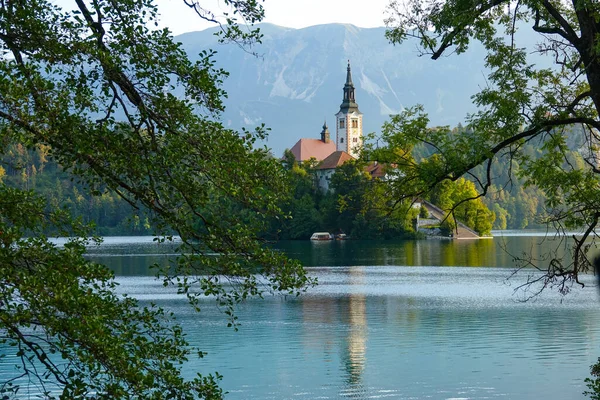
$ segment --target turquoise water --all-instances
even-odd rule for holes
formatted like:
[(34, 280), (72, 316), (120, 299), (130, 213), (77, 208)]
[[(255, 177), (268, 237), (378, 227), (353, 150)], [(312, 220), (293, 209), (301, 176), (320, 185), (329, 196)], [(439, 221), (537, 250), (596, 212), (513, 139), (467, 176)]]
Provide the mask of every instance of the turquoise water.
[(543, 295), (534, 302), (520, 303), (513, 296), (513, 288), (505, 284), (506, 270), (498, 268), (399, 267), (365, 267), (310, 268), (311, 274), (319, 278), (321, 284), (300, 299), (269, 298), (245, 302), (238, 311), (241, 324), (238, 332), (226, 328), (223, 315), (208, 301), (200, 314), (193, 314), (176, 295), (165, 294), (151, 279), (122, 278), (123, 289), (148, 299), (159, 299), (159, 304), (176, 311), (188, 334), (191, 342), (209, 353), (206, 358), (192, 362), (189, 369), (206, 373), (217, 371), (224, 375), (223, 385), (231, 399), (338, 399), (342, 398), (451, 399), (507, 398), (512, 399), (582, 399), (583, 379), (588, 373), (588, 367), (600, 353), (600, 321), (595, 288), (574, 291), (565, 300), (555, 295)]
[(589, 367), (600, 355), (600, 303), (594, 277), (585, 276), (586, 288), (575, 289), (566, 297), (547, 291), (532, 301), (520, 302), (521, 296), (513, 291), (527, 276), (521, 274), (507, 281), (512, 265), (512, 255), (527, 251), (539, 256), (560, 243), (535, 236), (505, 236), (490, 240), (468, 241), (427, 240), (415, 242), (342, 242), (320, 243), (300, 242), (280, 243), (276, 247), (302, 260), (320, 284), (298, 299), (268, 296), (263, 300), (250, 300), (240, 305), (238, 315), (241, 324), (238, 331), (226, 327), (227, 319), (210, 299), (205, 301), (199, 314), (192, 311), (181, 297), (152, 278), (146, 267), (153, 262), (163, 262), (173, 256), (173, 250), (144, 239), (111, 239), (99, 249), (90, 250), (90, 257), (112, 265), (119, 275), (120, 290), (175, 311), (192, 344), (209, 353), (204, 359), (190, 361), (185, 371), (190, 375), (217, 371), (224, 376), (221, 384), (230, 399), (360, 399), (380, 398), (401, 399), (583, 399), (584, 380), (589, 374)]

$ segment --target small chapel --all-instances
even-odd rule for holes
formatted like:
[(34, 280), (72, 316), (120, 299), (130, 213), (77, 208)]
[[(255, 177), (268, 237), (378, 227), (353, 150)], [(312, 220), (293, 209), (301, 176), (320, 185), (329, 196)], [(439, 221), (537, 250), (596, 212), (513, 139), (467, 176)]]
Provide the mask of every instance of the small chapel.
[(363, 115), (360, 111), (355, 99), (355, 89), (352, 79), (350, 61), (348, 61), (346, 79), (343, 89), (343, 98), (339, 110), (335, 116), (335, 141), (331, 140), (329, 129), (325, 121), (321, 132), (320, 139), (308, 138), (301, 138), (290, 150), (298, 162), (306, 161), (312, 158), (321, 162), (317, 169), (316, 177), (318, 186), (325, 191), (329, 190), (329, 181), (336, 168), (350, 159), (357, 158), (363, 143)]

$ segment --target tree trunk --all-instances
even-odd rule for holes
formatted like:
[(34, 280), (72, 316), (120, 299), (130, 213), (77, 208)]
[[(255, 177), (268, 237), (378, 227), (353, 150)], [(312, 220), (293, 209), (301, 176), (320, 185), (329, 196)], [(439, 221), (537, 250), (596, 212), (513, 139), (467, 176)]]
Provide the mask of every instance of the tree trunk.
[(598, 22), (600, 15), (600, 8), (595, 3), (582, 0), (573, 0), (574, 9), (575, 9), (580, 27), (581, 35), (578, 47), (590, 88), (592, 100), (599, 115), (600, 115), (600, 42), (600, 22)]

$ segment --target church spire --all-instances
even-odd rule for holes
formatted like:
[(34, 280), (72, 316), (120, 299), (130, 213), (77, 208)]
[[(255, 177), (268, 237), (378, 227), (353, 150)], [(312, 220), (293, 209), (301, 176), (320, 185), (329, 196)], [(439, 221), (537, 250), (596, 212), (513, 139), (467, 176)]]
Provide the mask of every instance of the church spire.
[(358, 105), (355, 101), (355, 88), (352, 79), (350, 61), (348, 60), (346, 81), (343, 90), (343, 100), (340, 109), (341, 112), (358, 111)]
[(321, 138), (322, 142), (327, 143), (331, 142), (330, 141), (330, 133), (329, 131), (325, 120), (323, 125), (323, 129), (321, 133)]
[(348, 59), (347, 71), (346, 86), (352, 86), (353, 88), (353, 85), (351, 73), (350, 61)]

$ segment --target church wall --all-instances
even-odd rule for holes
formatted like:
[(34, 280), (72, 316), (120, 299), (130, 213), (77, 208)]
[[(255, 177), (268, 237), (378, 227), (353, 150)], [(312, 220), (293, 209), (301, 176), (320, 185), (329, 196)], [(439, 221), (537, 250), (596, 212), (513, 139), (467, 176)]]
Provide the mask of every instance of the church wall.
[[(348, 137), (349, 129), (349, 118), (345, 114), (337, 113), (336, 116), (336, 145), (338, 151), (343, 151), (348, 152), (348, 148), (349, 142)], [(344, 127), (340, 129), (340, 120), (344, 120)]]
[[(363, 140), (362, 129), (362, 115), (360, 114), (350, 113), (347, 118), (349, 120), (350, 124), (348, 135), (348, 148), (347, 152), (354, 157), (358, 157), (358, 150), (362, 145)], [(353, 125), (352, 120), (357, 120), (356, 126)]]

